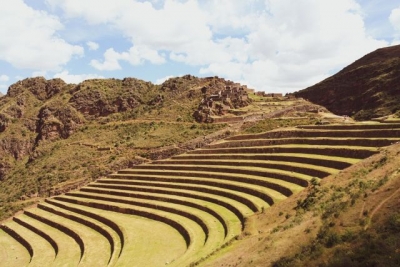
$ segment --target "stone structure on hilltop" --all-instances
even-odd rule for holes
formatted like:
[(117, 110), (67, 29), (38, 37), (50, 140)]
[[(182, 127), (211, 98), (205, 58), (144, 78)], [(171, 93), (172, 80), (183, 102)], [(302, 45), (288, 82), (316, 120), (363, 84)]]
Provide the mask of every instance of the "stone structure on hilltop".
[(256, 95), (264, 97), (269, 97), (282, 98), (283, 96), (283, 94), (281, 93), (266, 93), (262, 91), (263, 92), (257, 92)]
[(203, 95), (201, 102), (199, 105), (197, 110), (194, 115), (195, 119), (199, 122), (213, 122), (212, 116), (222, 116), (226, 114), (230, 109), (234, 109), (242, 107), (247, 106), (251, 101), (248, 96), (248, 89), (246, 85), (242, 85), (231, 81), (226, 81), (224, 84), (218, 83), (213, 79), (208, 86), (204, 86), (201, 90)]

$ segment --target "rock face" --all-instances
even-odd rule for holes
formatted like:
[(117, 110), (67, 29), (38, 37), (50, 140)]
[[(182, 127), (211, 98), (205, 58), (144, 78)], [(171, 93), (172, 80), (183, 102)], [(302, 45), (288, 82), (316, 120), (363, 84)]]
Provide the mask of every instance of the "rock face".
[(116, 79), (104, 80), (92, 80), (83, 82), (75, 89), (76, 91), (69, 102), (74, 108), (86, 116), (96, 117), (107, 116), (114, 113), (127, 111), (139, 107), (143, 102), (143, 94), (151, 91), (153, 85), (133, 78), (127, 78), (121, 81)]
[(10, 121), (9, 117), (4, 114), (0, 114), (0, 133), (6, 130), (7, 127)]
[(28, 138), (6, 137), (0, 140), (0, 155), (6, 155), (4, 154), (11, 155), (14, 159), (18, 160), (23, 158), (23, 157), (28, 155), (32, 152), (34, 141)]
[(28, 159), (29, 164), (35, 161), (39, 156), (49, 152), (42, 147), (55, 141), (68, 138), (88, 122), (88, 119), (93, 120), (116, 113), (133, 111), (143, 105), (147, 105), (153, 101), (153, 105), (162, 102), (163, 97), (160, 93), (159, 86), (134, 78), (126, 78), (122, 80), (114, 79), (97, 79), (85, 81), (77, 85), (67, 84), (61, 79), (46, 80), (43, 76), (21, 80), (10, 86), (6, 95), (0, 98), (0, 180), (4, 179), (19, 163)]
[(7, 96), (11, 97), (15, 97), (23, 92), (27, 89), (39, 100), (46, 100), (50, 98), (54, 95), (60, 92), (67, 84), (62, 80), (58, 78), (50, 80), (47, 80), (43, 77), (37, 77), (35, 78), (28, 78), (18, 82), (10, 86), (8, 90)]
[(80, 115), (72, 106), (68, 105), (57, 104), (57, 103), (52, 103), (52, 105), (41, 108), (38, 116), (36, 132), (38, 133), (36, 141), (45, 140), (54, 140), (60, 138), (66, 139), (74, 132), (78, 129), (79, 126), (83, 124), (84, 121)]
[(302, 97), (312, 102), (326, 107), (335, 114), (352, 116), (356, 119), (368, 119), (388, 115), (400, 111), (400, 45), (390, 47), (379, 49), (361, 58), (331, 77), (315, 85), (295, 93), (296, 97)]

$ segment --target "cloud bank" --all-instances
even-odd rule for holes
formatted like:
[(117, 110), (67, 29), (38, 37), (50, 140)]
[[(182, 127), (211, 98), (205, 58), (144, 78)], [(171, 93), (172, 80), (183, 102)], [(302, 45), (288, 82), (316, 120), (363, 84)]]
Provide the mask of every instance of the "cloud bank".
[[(0, 36), (9, 36), (0, 40), (0, 59), (15, 67), (35, 71), (45, 71), (59, 77), (74, 80), (74, 76), (68, 73), (65, 67), (75, 60), (85, 58), (85, 72), (90, 74), (75, 74), (81, 77), (104, 77), (127, 69), (155, 66), (171, 65), (171, 73), (161, 73), (155, 81), (182, 73), (182, 68), (174, 71), (173, 67), (177, 65), (198, 70), (192, 75), (220, 76), (247, 84), (258, 90), (281, 92), (289, 92), (307, 87), (331, 75), (365, 54), (381, 47), (396, 43), (400, 38), (400, 7), (391, 10), (386, 20), (391, 22), (393, 35), (391, 40), (375, 38), (369, 35), (362, 6), (355, 0), (322, 1), (318, 0), (219, 0), (180, 0), (150, 1), (128, 0), (43, 0), (47, 10), (34, 9), (21, 0), (8, 1), (0, 0), (6, 6), (0, 10)], [(80, 43), (67, 42), (62, 36), (71, 36), (73, 29), (68, 27), (73, 21), (79, 22), (84, 32), (97, 27), (121, 42), (103, 41), (109, 36), (99, 36), (97, 40), (90, 39)], [(74, 73), (81, 73), (79, 69), (74, 69)]]

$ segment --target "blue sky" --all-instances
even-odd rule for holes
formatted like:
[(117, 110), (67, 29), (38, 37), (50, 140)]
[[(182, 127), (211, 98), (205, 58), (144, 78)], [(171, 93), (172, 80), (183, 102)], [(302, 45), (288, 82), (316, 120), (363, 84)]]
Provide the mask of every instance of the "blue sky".
[(49, 79), (58, 77), (69, 83), (78, 83), (85, 79), (96, 78), (116, 78), (133, 77), (156, 83), (160, 83), (170, 77), (190, 74), (201, 77), (217, 76), (243, 83), (259, 91), (287, 93), (302, 89), (314, 84), (335, 73), (362, 56), (378, 48), (400, 44), (400, 1), (364, 0), (167, 0), (0, 0), (0, 92), (5, 94), (9, 86), (17, 81), (28, 77), (43, 76)]

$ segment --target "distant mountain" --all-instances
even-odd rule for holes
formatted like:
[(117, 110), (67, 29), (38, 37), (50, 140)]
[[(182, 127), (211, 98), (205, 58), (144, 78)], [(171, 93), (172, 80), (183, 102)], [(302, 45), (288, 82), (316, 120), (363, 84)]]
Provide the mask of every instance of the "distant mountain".
[(0, 91), (0, 97), (4, 96)]
[(324, 106), (334, 113), (341, 115), (348, 115), (360, 120), (389, 115), (395, 113), (400, 113), (400, 45), (390, 47), (382, 48), (366, 55), (345, 68), (336, 74), (315, 85), (294, 93), (298, 97), (302, 97), (314, 103)]

